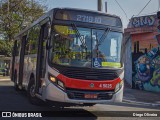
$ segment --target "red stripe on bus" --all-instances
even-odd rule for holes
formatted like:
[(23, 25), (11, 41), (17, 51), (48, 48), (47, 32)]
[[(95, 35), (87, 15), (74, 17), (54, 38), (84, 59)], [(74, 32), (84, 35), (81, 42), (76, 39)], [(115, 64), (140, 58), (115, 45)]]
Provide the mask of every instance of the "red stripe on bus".
[[(112, 80), (106, 80), (100, 81), (96, 80), (98, 81), (92, 80), (83, 80), (79, 79), (69, 78), (61, 74), (60, 74), (56, 77), (63, 82), (64, 82), (65, 86), (65, 87), (70, 88), (79, 89), (94, 90), (114, 90), (115, 87), (117, 83), (121, 81), (121, 79), (119, 78)], [(93, 86), (94, 83), (94, 88)]]

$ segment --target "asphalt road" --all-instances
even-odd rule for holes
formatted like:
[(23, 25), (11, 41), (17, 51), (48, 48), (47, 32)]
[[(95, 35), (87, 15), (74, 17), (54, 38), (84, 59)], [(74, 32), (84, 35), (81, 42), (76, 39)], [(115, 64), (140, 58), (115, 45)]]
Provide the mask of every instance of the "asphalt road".
[[(148, 112), (150, 111), (154, 113), (155, 111), (159, 111), (158, 115), (159, 114), (160, 116), (160, 108), (152, 106), (138, 105), (126, 103), (110, 104), (112, 103), (106, 104), (98, 104), (92, 107), (67, 107), (62, 109), (58, 109), (54, 107), (45, 106), (37, 106), (30, 104), (27, 98), (26, 92), (22, 91), (18, 92), (14, 90), (13, 85), (14, 84), (10, 81), (0, 81), (0, 111), (20, 111), (18, 112), (27, 111), (32, 111), (36, 112), (45, 111), (49, 111), (53, 113), (51, 114), (58, 114), (59, 117), (55, 117), (54, 120), (58, 119), (62, 119), (75, 120), (75, 119), (75, 117), (67, 117), (66, 118), (67, 114), (75, 116), (79, 116), (80, 117), (76, 117), (76, 119), (93, 120), (97, 120), (95, 119), (102, 120), (106, 120), (104, 119), (111, 120), (122, 120), (120, 119), (127, 120), (135, 120), (139, 119), (144, 120), (148, 119), (149, 120), (158, 120), (158, 118), (156, 117), (131, 117), (129, 116), (134, 114), (132, 113), (136, 113), (138, 114), (139, 112), (143, 114), (144, 112), (142, 111), (146, 111)], [(52, 119), (51, 117), (49, 118), (37, 118), (37, 120), (44, 119)], [(6, 118), (0, 118), (1, 119), (8, 119)], [(119, 117), (121, 116), (127, 116), (125, 117)], [(21, 118), (15, 118), (16, 120)], [(58, 112), (56, 111), (62, 111), (60, 112), (56, 113)], [(126, 111), (131, 111), (129, 112), (124, 112)]]

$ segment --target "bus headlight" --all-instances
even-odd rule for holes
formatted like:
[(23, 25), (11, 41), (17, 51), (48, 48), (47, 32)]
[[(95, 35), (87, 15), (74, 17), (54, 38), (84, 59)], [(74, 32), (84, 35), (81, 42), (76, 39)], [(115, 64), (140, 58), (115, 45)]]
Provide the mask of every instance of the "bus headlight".
[(115, 92), (119, 91), (123, 85), (123, 80), (122, 80), (118, 83), (117, 84), (115, 88)]
[(48, 74), (48, 77), (51, 82), (56, 86), (62, 90), (66, 90), (65, 89), (64, 83), (55, 77), (50, 74)]
[(56, 78), (50, 75), (49, 77), (50, 81), (53, 81), (51, 82), (56, 83), (57, 79), (56, 81)]

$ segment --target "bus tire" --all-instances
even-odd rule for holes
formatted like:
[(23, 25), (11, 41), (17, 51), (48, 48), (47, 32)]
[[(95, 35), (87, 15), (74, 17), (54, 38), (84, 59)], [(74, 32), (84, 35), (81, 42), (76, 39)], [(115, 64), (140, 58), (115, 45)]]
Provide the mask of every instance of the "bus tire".
[(31, 104), (40, 106), (44, 104), (44, 102), (36, 97), (35, 94), (35, 85), (34, 78), (31, 78), (28, 88), (27, 93), (28, 98)]
[(90, 107), (95, 105), (95, 103), (86, 103), (82, 104), (85, 106), (89, 106)]
[(14, 76), (14, 88), (16, 91), (20, 91), (20, 90), (17, 83), (17, 73), (15, 71)]

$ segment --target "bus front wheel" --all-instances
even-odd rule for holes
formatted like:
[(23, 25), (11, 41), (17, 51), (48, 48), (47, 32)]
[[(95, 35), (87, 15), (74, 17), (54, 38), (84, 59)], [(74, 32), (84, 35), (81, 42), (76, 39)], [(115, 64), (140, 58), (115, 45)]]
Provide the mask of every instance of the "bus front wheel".
[(86, 103), (82, 104), (85, 106), (89, 106), (90, 107), (95, 105), (95, 103)]
[(36, 97), (35, 92), (35, 83), (33, 78), (31, 78), (28, 88), (27, 93), (30, 103), (34, 105), (42, 105), (44, 102)]

